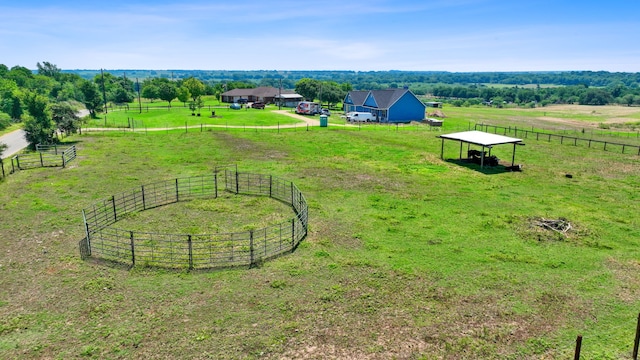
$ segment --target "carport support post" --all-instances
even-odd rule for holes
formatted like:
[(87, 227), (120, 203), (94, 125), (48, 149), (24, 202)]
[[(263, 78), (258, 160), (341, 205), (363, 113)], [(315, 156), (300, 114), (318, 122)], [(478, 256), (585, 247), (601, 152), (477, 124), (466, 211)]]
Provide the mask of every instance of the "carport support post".
[(463, 143), (464, 142), (460, 141), (460, 147), (459, 160), (462, 160), (462, 153)]
[(513, 146), (512, 163), (511, 167), (512, 166), (513, 167), (515, 163), (515, 159), (516, 147), (517, 143), (514, 143)]
[(441, 160), (445, 159), (443, 158), (444, 144), (444, 138), (441, 138), (442, 141), (441, 146)]
[(484, 165), (484, 159), (485, 147), (483, 144), (482, 148), (481, 159), (481, 169)]
[(638, 317), (636, 333), (634, 344), (633, 355), (633, 360), (637, 360), (638, 358), (638, 354), (640, 339), (640, 312), (638, 316)]

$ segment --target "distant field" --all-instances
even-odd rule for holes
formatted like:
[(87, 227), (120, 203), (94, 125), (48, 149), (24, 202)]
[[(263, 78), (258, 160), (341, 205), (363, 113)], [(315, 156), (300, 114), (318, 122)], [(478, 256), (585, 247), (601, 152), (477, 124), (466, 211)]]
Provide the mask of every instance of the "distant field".
[(523, 85), (505, 84), (485, 83), (481, 84), (484, 86), (496, 88), (509, 88), (516, 87), (516, 86), (521, 88), (534, 89), (539, 87), (542, 88), (548, 88), (561, 87), (565, 85), (545, 84), (525, 84)]
[[(211, 128), (204, 131), (116, 132), (85, 133), (64, 139), (77, 145), (79, 157), (65, 169), (37, 169), (11, 174), (0, 185), (0, 359), (170, 359), (175, 358), (228, 359), (571, 359), (577, 334), (583, 334), (583, 359), (630, 359), (640, 302), (640, 171), (639, 156), (531, 140), (517, 149), (516, 161), (525, 171), (512, 173), (458, 162), (459, 144), (446, 143), (442, 160), (440, 133), (467, 129), (475, 122), (489, 121), (509, 125), (580, 129), (572, 122), (592, 126), (611, 117), (636, 117), (620, 109), (546, 108), (531, 110), (445, 107), (445, 127), (431, 129), (425, 125), (344, 127), (251, 131)], [(310, 205), (310, 234), (294, 253), (269, 261), (256, 268), (192, 272), (137, 268), (131, 269), (79, 258), (78, 243), (84, 236), (81, 210), (110, 196), (156, 181), (211, 173), (216, 165), (237, 164), (241, 171), (271, 174), (295, 182)], [(160, 224), (167, 231), (219, 231), (242, 225), (242, 212), (257, 208), (248, 221), (261, 225), (290, 215), (278, 205), (258, 198), (229, 196), (221, 202), (206, 199), (148, 211), (121, 224), (142, 229)], [(224, 120), (251, 123), (279, 121), (285, 116), (259, 118), (270, 111), (252, 110), (220, 110)], [(566, 219), (573, 229), (565, 234), (536, 225), (542, 219)], [(511, 159), (511, 147), (496, 146), (491, 152), (502, 159)], [(174, 108), (177, 127), (194, 118)], [(543, 117), (573, 120), (559, 125)]]
[(540, 130), (573, 132), (584, 137), (598, 137), (602, 135), (623, 138), (633, 143), (637, 143), (640, 136), (640, 107), (605, 106), (557, 105), (549, 106), (530, 109), (520, 108), (508, 108), (498, 109), (487, 107), (457, 107), (447, 106), (443, 111), (448, 118), (455, 121), (467, 121), (497, 125), (518, 126), (525, 128), (534, 128)]

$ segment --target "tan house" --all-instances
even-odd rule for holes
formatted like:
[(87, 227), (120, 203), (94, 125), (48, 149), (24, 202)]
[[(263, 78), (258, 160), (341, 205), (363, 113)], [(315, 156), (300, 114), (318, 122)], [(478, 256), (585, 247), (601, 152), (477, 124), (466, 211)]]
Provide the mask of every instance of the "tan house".
[[(298, 95), (290, 90), (283, 90), (273, 87), (259, 87), (255, 88), (247, 88), (241, 89), (239, 88), (227, 91), (221, 94), (221, 101), (226, 103), (243, 102), (255, 102), (274, 103), (276, 99), (280, 95), (291, 94)], [(297, 96), (302, 100), (302, 96)]]

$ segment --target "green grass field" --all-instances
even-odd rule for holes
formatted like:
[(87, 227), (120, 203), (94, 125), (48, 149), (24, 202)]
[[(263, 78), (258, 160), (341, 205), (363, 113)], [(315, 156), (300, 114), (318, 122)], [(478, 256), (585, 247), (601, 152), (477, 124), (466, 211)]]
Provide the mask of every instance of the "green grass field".
[[(445, 160), (440, 160), (440, 132), (421, 126), (398, 128), (377, 125), (360, 128), (338, 127), (257, 131), (208, 127), (205, 131), (117, 132), (87, 133), (64, 139), (77, 145), (79, 157), (65, 169), (35, 169), (11, 174), (0, 185), (0, 358), (50, 359), (174, 359), (317, 359), (336, 358), (381, 359), (564, 359), (572, 357), (577, 334), (583, 334), (582, 359), (630, 359), (640, 303), (640, 240), (639, 199), (640, 171), (639, 156), (531, 140), (517, 150), (516, 162), (523, 164), (524, 172), (510, 173), (457, 163), (458, 145), (445, 143)], [(190, 272), (140, 268), (128, 269), (95, 260), (81, 261), (77, 243), (84, 237), (81, 210), (110, 196), (154, 181), (204, 174), (226, 164), (237, 164), (240, 171), (270, 174), (295, 182), (310, 205), (310, 234), (295, 252), (264, 263), (258, 268)], [(248, 217), (252, 225), (275, 221), (291, 215), (269, 201), (230, 197), (219, 200), (187, 202), (145, 212), (126, 226), (153, 227), (160, 223), (165, 231), (243, 227), (242, 209), (264, 208)], [(446, 109), (445, 131), (464, 130), (480, 115), (475, 109)], [(526, 113), (505, 116), (501, 109), (483, 112), (487, 119), (501, 118), (515, 126), (530, 126), (539, 119)], [(573, 226), (566, 236), (534, 225), (539, 218), (568, 220)], [(496, 146), (492, 153), (503, 159), (511, 159), (511, 147)], [(248, 117), (266, 112), (239, 110)]]
[[(277, 107), (269, 106), (265, 110), (246, 108), (239, 110), (233, 110), (223, 105), (219, 106), (207, 106), (201, 109), (201, 116), (193, 116), (190, 109), (174, 104), (171, 109), (166, 108), (162, 109), (157, 108), (155, 103), (142, 108), (131, 106), (128, 110), (120, 109), (104, 114), (100, 114), (98, 118), (90, 120), (85, 127), (133, 127), (138, 129), (153, 128), (168, 128), (205, 125), (232, 126), (257, 126), (282, 125), (302, 123), (292, 118), (275, 115), (269, 110), (277, 110)], [(214, 111), (216, 116), (211, 116)]]

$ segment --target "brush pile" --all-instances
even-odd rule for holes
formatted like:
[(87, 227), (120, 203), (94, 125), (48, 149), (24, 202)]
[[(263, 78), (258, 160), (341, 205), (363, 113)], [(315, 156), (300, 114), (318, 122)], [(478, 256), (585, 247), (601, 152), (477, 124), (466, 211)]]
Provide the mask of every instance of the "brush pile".
[(568, 232), (572, 229), (571, 223), (566, 220), (562, 218), (558, 219), (551, 219), (539, 218), (534, 220), (533, 224), (544, 229), (550, 230), (561, 234), (566, 237)]

